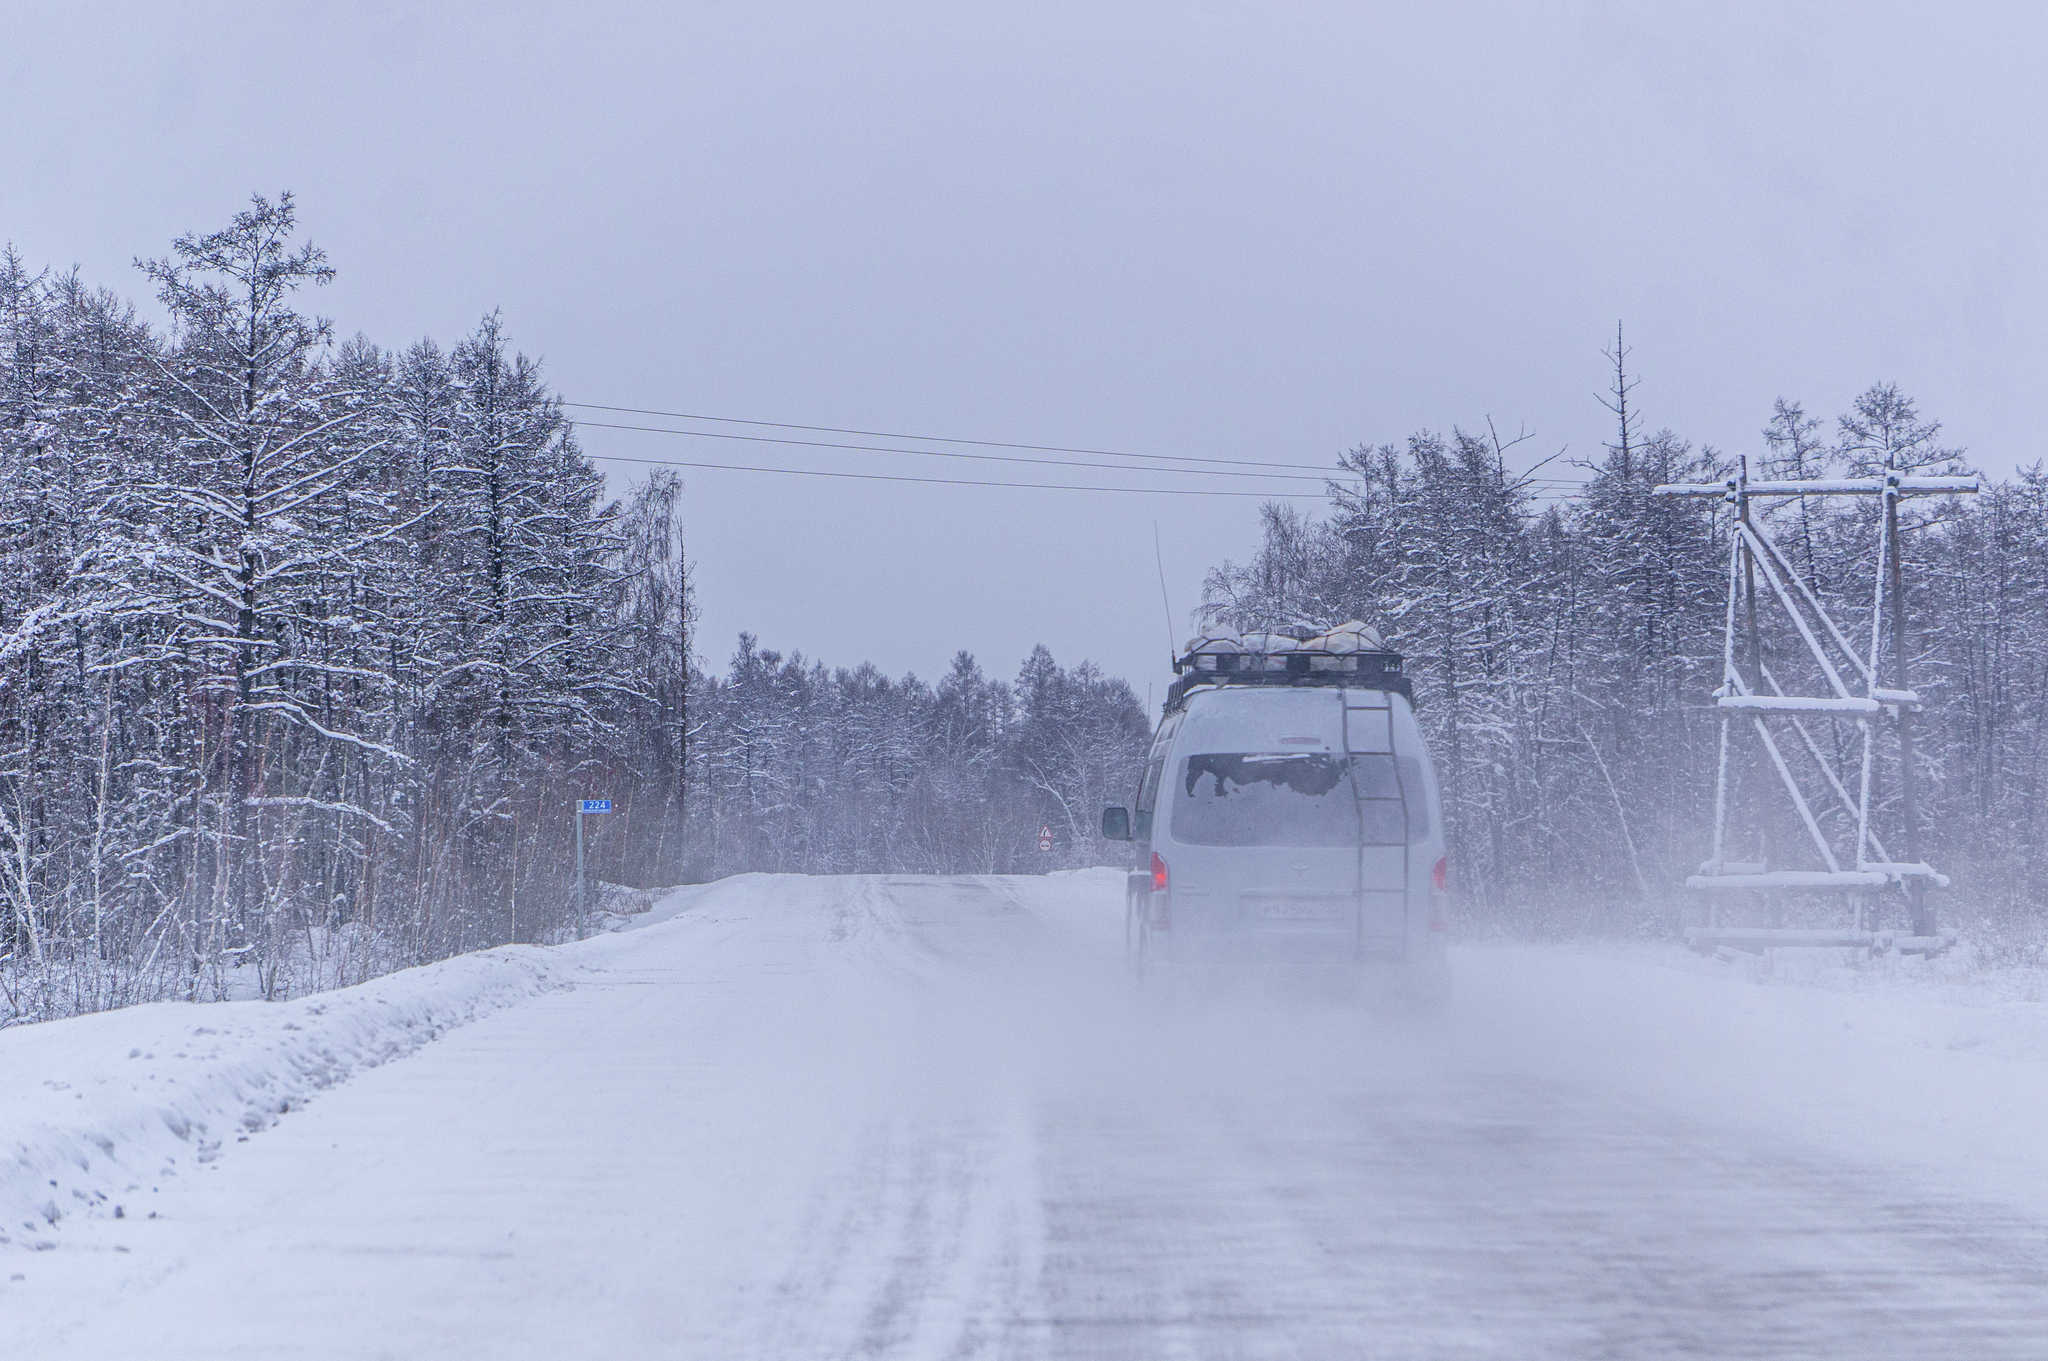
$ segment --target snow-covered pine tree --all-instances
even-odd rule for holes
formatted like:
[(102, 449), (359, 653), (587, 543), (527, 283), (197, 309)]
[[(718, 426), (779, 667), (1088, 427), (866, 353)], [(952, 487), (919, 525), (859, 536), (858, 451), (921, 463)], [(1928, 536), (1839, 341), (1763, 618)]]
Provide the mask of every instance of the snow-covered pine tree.
[[(144, 264), (175, 324), (173, 343), (159, 361), (154, 397), (159, 435), (173, 448), (177, 474), (154, 484), (159, 571), (167, 583), (203, 732), (212, 735), (201, 802), (198, 898), (207, 916), (190, 943), (194, 981), (228, 953), (254, 952), (262, 965), (264, 995), (274, 995), (283, 952), (281, 912), (291, 890), (288, 868), (270, 853), (272, 837), (302, 822), (308, 805), (289, 774), (335, 757), (328, 744), (363, 745), (367, 740), (320, 722), (315, 693), (332, 670), (306, 632), (338, 590), (329, 579), (353, 572), (352, 544), (338, 533), (338, 495), (361, 452), (344, 434), (365, 415), (360, 394), (344, 387), (319, 353), (330, 337), (327, 322), (295, 310), (293, 294), (334, 274), (317, 246), (295, 243), (296, 208), (287, 193), (274, 203), (258, 196), (221, 231), (177, 238), (171, 256)], [(340, 815), (368, 815), (343, 805)]]

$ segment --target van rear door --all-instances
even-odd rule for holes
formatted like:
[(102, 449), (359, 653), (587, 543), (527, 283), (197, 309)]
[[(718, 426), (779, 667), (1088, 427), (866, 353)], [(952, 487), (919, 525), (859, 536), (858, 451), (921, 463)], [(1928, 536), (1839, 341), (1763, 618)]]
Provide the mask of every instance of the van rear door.
[(1163, 848), (1171, 873), (1175, 934), (1253, 932), (1348, 951), (1356, 934), (1358, 843), (1355, 796), (1349, 782), (1341, 702), (1331, 689), (1210, 693), (1194, 697), (1177, 737), (1159, 800), (1168, 845)]

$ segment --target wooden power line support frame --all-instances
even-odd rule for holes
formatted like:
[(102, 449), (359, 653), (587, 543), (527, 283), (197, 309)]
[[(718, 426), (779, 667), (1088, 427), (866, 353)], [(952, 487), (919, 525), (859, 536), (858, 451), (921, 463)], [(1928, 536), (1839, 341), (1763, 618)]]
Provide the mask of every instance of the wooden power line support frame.
[[(1837, 931), (1719, 925), (1718, 898), (1710, 898), (1709, 925), (1685, 932), (1694, 949), (1759, 951), (1775, 946), (1849, 946), (1935, 955), (1954, 943), (1955, 932), (1938, 930), (1925, 891), (1949, 881), (1921, 859), (1911, 719), (1922, 703), (1910, 684), (1897, 507), (1905, 497), (1969, 494), (1980, 490), (1975, 477), (1919, 477), (1890, 468), (1878, 477), (1792, 481), (1749, 481), (1746, 463), (1724, 483), (1659, 485), (1655, 496), (1720, 498), (1732, 511), (1722, 682), (1715, 694), (1721, 718), (1712, 857), (1685, 881), (1688, 888), (1705, 891), (1846, 889), (1871, 893), (1897, 883), (1908, 894), (1912, 917), (1908, 931), (1879, 930), (1874, 916)], [(1883, 497), (1884, 527), (1878, 546), (1867, 653), (1860, 654), (1751, 511), (1754, 499), (1870, 494)], [(1788, 795), (1824, 869), (1786, 870), (1729, 861), (1724, 855), (1731, 810), (1730, 770), (1731, 724), (1747, 719)], [(1764, 660), (1758, 614), (1758, 574), (1797, 631), (1825, 683), (1825, 694), (1787, 694)], [(1903, 860), (1892, 860), (1870, 820), (1874, 719), (1893, 713), (1899, 740)], [(1841, 809), (1855, 811), (1854, 853), (1839, 855), (1815, 814), (1767, 719), (1789, 726)], [(1860, 731), (1860, 770), (1853, 796), (1807, 725), (1817, 719), (1854, 721)], [(1891, 624), (1895, 685), (1879, 684), (1886, 612)]]

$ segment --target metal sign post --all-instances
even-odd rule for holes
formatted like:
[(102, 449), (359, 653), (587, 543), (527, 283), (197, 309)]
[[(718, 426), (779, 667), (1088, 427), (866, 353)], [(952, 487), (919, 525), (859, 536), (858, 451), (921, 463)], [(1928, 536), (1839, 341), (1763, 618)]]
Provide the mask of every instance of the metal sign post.
[(583, 818), (587, 815), (608, 814), (612, 809), (611, 801), (607, 799), (585, 799), (579, 801), (575, 824), (578, 921), (582, 921), (587, 916), (585, 883)]

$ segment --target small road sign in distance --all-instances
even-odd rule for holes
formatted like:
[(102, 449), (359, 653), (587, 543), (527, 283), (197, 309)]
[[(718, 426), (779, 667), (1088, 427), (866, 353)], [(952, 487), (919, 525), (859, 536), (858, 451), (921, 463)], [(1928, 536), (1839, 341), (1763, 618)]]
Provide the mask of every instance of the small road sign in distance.
[(605, 814), (612, 811), (612, 802), (608, 799), (585, 799), (580, 802), (579, 812), (585, 814)]
[(1042, 825), (1038, 833), (1038, 849), (1042, 852), (1050, 852), (1053, 848), (1052, 830), (1049, 825)]

